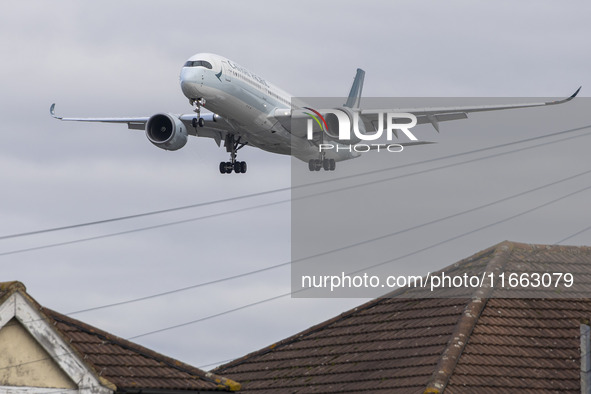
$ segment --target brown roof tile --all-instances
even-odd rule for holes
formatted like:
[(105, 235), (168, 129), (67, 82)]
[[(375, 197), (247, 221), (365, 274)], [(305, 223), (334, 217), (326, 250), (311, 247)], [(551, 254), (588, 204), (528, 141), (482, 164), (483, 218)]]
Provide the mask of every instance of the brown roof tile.
[(56, 327), (85, 358), (101, 376), (113, 383), (119, 388), (131, 388), (181, 390), (201, 390), (210, 391), (238, 389), (239, 385), (231, 380), (211, 374), (158, 353), (51, 310), (45, 309), (45, 313), (56, 322)]
[(425, 292), (403, 289), (390, 293), (391, 297), (374, 300), (289, 338), (217, 368), (214, 371), (242, 382), (242, 392), (265, 393), (396, 392), (497, 393), (517, 391), (527, 393), (580, 391), (579, 372), (579, 326), (581, 319), (591, 319), (591, 300), (587, 298), (572, 298), (578, 294), (586, 296), (591, 286), (591, 248), (535, 245), (504, 242), (445, 268), (446, 273), (462, 274), (540, 272), (574, 272), (578, 283), (558, 294), (524, 289), (501, 290), (496, 287), (460, 292), (449, 290), (445, 295), (457, 298), (424, 298)]
[[(445, 300), (431, 299), (421, 303), (411, 299), (380, 299), (369, 303), (328, 322), (312, 328), (303, 333), (246, 357), (220, 369), (243, 383), (243, 389), (259, 392), (354, 392), (402, 389), (408, 392), (422, 392), (449, 339), (450, 334), (463, 310), (464, 301), (458, 300)], [(431, 315), (439, 319), (440, 324), (434, 325)]]

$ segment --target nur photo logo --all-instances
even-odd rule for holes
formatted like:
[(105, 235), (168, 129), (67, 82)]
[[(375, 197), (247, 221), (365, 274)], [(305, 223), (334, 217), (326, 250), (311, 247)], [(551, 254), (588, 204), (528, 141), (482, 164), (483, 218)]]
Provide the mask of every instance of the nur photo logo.
[(363, 114), (370, 114), (377, 118), (377, 125), (369, 133), (360, 119), (359, 112), (347, 108), (327, 109), (316, 110), (310, 107), (302, 107), (310, 112), (303, 112), (308, 116), (306, 133), (307, 139), (311, 141), (315, 140), (314, 123), (322, 134), (318, 148), (320, 153), (326, 150), (345, 150), (359, 152), (366, 152), (370, 150), (380, 150), (380, 147), (384, 147), (391, 152), (399, 152), (403, 150), (403, 146), (399, 144), (382, 144), (378, 143), (368, 144), (364, 142), (375, 142), (385, 137), (387, 142), (391, 142), (394, 137), (398, 138), (398, 129), (412, 141), (418, 141), (417, 137), (409, 130), (417, 124), (417, 117), (410, 113), (399, 113), (376, 110), (364, 110)]

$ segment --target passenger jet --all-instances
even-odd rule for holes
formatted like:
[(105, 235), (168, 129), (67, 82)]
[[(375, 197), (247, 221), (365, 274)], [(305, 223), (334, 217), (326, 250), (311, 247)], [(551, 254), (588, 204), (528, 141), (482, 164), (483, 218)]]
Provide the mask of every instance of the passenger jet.
[[(349, 149), (323, 150), (318, 148), (324, 143), (342, 144), (335, 130), (334, 113), (324, 116), (311, 108), (300, 106), (292, 106), (292, 96), (256, 74), (228, 59), (218, 55), (207, 53), (199, 53), (188, 59), (182, 68), (180, 75), (181, 90), (194, 108), (193, 113), (187, 114), (158, 113), (151, 116), (119, 118), (72, 118), (56, 116), (54, 103), (49, 110), (54, 118), (65, 121), (126, 123), (129, 129), (144, 130), (149, 141), (159, 148), (172, 151), (182, 148), (187, 142), (189, 135), (212, 138), (220, 147), (222, 142), (231, 159), (220, 163), (219, 170), (222, 174), (245, 173), (247, 169), (246, 162), (237, 160), (237, 151), (247, 145), (274, 153), (294, 156), (308, 164), (311, 171), (335, 170), (335, 162), (351, 159), (361, 155), (358, 150), (349, 148), (360, 142), (359, 137), (348, 141)], [(467, 118), (468, 113), (561, 104), (575, 98), (581, 87), (571, 97), (556, 101), (520, 104), (410, 109), (395, 109), (390, 111), (413, 114), (417, 124), (430, 123), (439, 132), (439, 122)], [(365, 73), (362, 69), (358, 69), (345, 104), (339, 110), (349, 116), (351, 127), (356, 126), (358, 133), (369, 135), (379, 132), (375, 110), (360, 109), (361, 96)], [(306, 133), (296, 133), (292, 126), (292, 119), (314, 115), (303, 108), (316, 112), (326, 126), (317, 138), (310, 138)], [(397, 142), (399, 147), (428, 143), (421, 141)], [(202, 107), (209, 111), (202, 114)], [(359, 123), (354, 126), (353, 118)]]

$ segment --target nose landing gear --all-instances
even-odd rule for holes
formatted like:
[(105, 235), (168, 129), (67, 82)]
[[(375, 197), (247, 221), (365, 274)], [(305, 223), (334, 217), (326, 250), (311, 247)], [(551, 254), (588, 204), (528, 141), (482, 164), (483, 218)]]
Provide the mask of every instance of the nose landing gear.
[(220, 173), (224, 174), (228, 174), (233, 172), (238, 173), (245, 173), (247, 169), (247, 163), (243, 161), (236, 161), (237, 151), (246, 145), (248, 143), (241, 143), (241, 137), (235, 138), (234, 134), (227, 134), (225, 138), (225, 143), (226, 151), (230, 153), (231, 159), (227, 162), (221, 162), (219, 166)]
[(195, 107), (194, 111), (197, 115), (197, 117), (192, 119), (192, 126), (195, 128), (200, 127), (204, 127), (204, 119), (200, 116), (201, 106), (205, 105), (205, 99), (201, 98), (197, 98), (199, 99), (190, 99), (189, 101), (191, 105), (195, 105)]

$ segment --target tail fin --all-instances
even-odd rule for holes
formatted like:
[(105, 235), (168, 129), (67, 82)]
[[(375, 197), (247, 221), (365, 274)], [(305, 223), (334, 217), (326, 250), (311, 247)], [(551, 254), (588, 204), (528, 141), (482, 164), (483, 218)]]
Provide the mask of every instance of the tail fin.
[(358, 69), (354, 81), (352, 85), (349, 93), (348, 98), (344, 106), (351, 108), (359, 108), (360, 104), (361, 97), (364, 79), (365, 71), (359, 68)]

